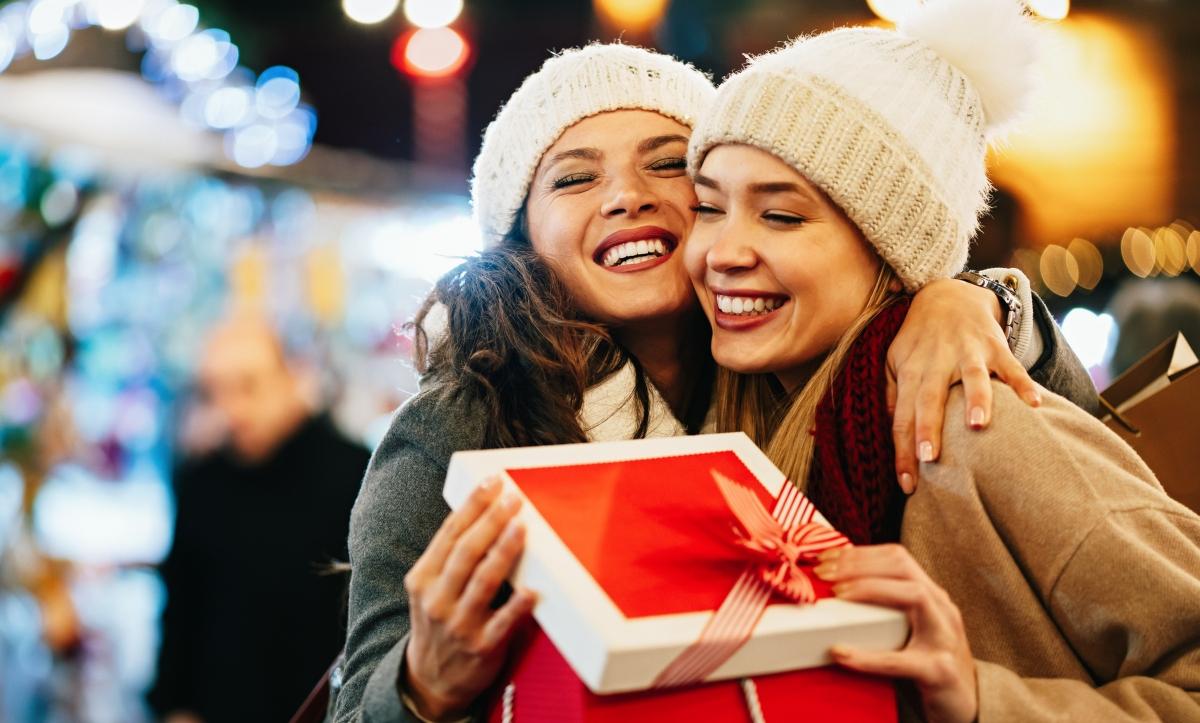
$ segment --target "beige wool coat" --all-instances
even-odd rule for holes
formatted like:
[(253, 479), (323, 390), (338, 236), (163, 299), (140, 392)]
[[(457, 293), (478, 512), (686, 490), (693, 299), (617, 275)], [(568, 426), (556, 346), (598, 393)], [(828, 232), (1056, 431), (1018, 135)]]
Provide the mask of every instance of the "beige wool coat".
[(918, 489), (907, 503), (900, 541), (960, 608), (977, 668), (980, 723), (1058, 721), (1200, 721), (1200, 517), (1166, 496), (1152, 474), (1132, 450), (1102, 424), (1059, 396), (1046, 392), (1041, 408), (1026, 407), (1006, 385), (993, 383), (995, 404), (992, 427), (978, 432), (965, 428), (962, 388), (954, 389), (945, 419), (943, 452), (939, 462), (922, 466)]

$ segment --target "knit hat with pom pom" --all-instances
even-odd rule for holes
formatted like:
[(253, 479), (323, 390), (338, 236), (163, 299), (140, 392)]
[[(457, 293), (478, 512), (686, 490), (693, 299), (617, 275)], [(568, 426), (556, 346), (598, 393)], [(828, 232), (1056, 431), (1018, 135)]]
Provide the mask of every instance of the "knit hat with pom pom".
[(857, 225), (910, 291), (962, 269), (990, 191), (985, 164), (986, 149), (1019, 117), (1029, 93), (1037, 30), (1019, 0), (928, 0), (894, 30), (846, 28), (796, 40), (775, 51), (757, 57), (720, 87), (714, 105), (694, 130), (688, 155), (693, 174), (714, 146), (727, 143), (752, 145), (778, 156), (827, 193)]

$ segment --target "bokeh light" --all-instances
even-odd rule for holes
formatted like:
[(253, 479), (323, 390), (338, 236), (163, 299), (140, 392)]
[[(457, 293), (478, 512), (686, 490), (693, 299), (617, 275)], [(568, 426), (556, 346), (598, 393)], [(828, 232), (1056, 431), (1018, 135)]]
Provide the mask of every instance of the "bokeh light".
[(1187, 269), (1188, 263), (1186, 252), (1186, 239), (1173, 227), (1158, 228), (1154, 233), (1155, 261), (1158, 269), (1168, 276), (1177, 276)]
[(1102, 255), (1095, 245), (1083, 238), (1076, 238), (1071, 241), (1067, 248), (1077, 265), (1078, 269), (1078, 286), (1091, 292), (1098, 285), (1103, 275), (1104, 264)]
[(600, 17), (610, 24), (623, 30), (638, 31), (645, 31), (658, 24), (666, 10), (670, 0), (595, 0), (595, 8)]
[(102, 27), (108, 30), (122, 30), (131, 26), (137, 21), (145, 6), (145, 0), (99, 0), (95, 4), (95, 20)]
[(1070, 9), (1070, 0), (1028, 0), (1028, 4), (1032, 12), (1039, 17), (1049, 20), (1062, 20), (1066, 18)]
[(256, 85), (255, 104), (257, 112), (265, 118), (278, 119), (287, 115), (298, 106), (300, 98), (299, 76), (296, 71), (285, 66), (275, 66), (264, 71), (260, 76)]
[(462, 0), (405, 0), (404, 7), (405, 16), (409, 22), (418, 27), (425, 28), (437, 28), (447, 26), (456, 20), (461, 13), (463, 6)]
[(1059, 296), (1065, 297), (1070, 295), (1075, 289), (1079, 281), (1080, 273), (1078, 264), (1073, 254), (1061, 246), (1057, 245), (1049, 245), (1042, 252), (1039, 269), (1043, 282), (1050, 291)]
[(1131, 227), (1124, 232), (1121, 241), (1121, 255), (1128, 269), (1137, 276), (1143, 278), (1150, 276), (1155, 271), (1156, 253), (1154, 241), (1149, 232), (1143, 228)]
[(1061, 330), (1069, 345), (1087, 369), (1104, 365), (1108, 357), (1111, 339), (1116, 328), (1114, 318), (1106, 313), (1097, 314), (1085, 308), (1075, 308), (1067, 313), (1061, 326)]
[(347, 17), (356, 22), (363, 24), (373, 24), (381, 22), (391, 16), (395, 12), (400, 0), (342, 0), (342, 7)]
[(469, 50), (464, 39), (454, 29), (444, 27), (431, 29), (421, 28), (399, 37), (393, 47), (392, 61), (395, 66), (413, 76), (429, 78), (440, 78), (452, 76), (464, 67), (469, 57)]

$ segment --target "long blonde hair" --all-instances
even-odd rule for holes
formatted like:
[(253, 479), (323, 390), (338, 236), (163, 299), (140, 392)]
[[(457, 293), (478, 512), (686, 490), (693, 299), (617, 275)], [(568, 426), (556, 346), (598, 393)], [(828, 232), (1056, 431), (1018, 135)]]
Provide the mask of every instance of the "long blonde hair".
[(715, 390), (715, 420), (718, 431), (743, 431), (759, 446), (785, 475), (802, 489), (806, 489), (814, 451), (814, 438), (811, 431), (814, 427), (818, 405), (843, 367), (848, 351), (876, 315), (902, 297), (901, 293), (892, 290), (897, 277), (890, 267), (883, 264), (863, 310), (853, 321), (802, 388), (792, 394), (786, 394), (773, 374), (743, 374), (719, 368)]

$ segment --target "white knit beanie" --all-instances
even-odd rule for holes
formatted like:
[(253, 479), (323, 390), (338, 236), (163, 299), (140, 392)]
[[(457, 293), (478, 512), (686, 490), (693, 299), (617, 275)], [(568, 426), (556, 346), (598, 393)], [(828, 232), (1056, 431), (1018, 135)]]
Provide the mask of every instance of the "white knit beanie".
[(566, 129), (587, 117), (607, 111), (630, 109), (652, 110), (692, 128), (711, 100), (715, 91), (710, 78), (695, 68), (672, 57), (633, 46), (615, 43), (593, 44), (577, 49), (565, 50), (546, 61), (540, 70), (527, 77), (486, 129), (480, 151), (474, 163), (471, 193), (475, 217), (489, 246), (499, 242), (511, 229), (528, 193), (531, 180), (543, 155)]
[(985, 163), (986, 148), (1020, 115), (1028, 99), (1038, 31), (1019, 0), (928, 0), (894, 31), (869, 28), (845, 28), (794, 41), (773, 52), (759, 56), (720, 86), (714, 105), (694, 129), (689, 150), (690, 169), (694, 175), (708, 151), (718, 144), (733, 143), (757, 146), (786, 161), (830, 196), (850, 217), (910, 291), (962, 270), (990, 192)]

